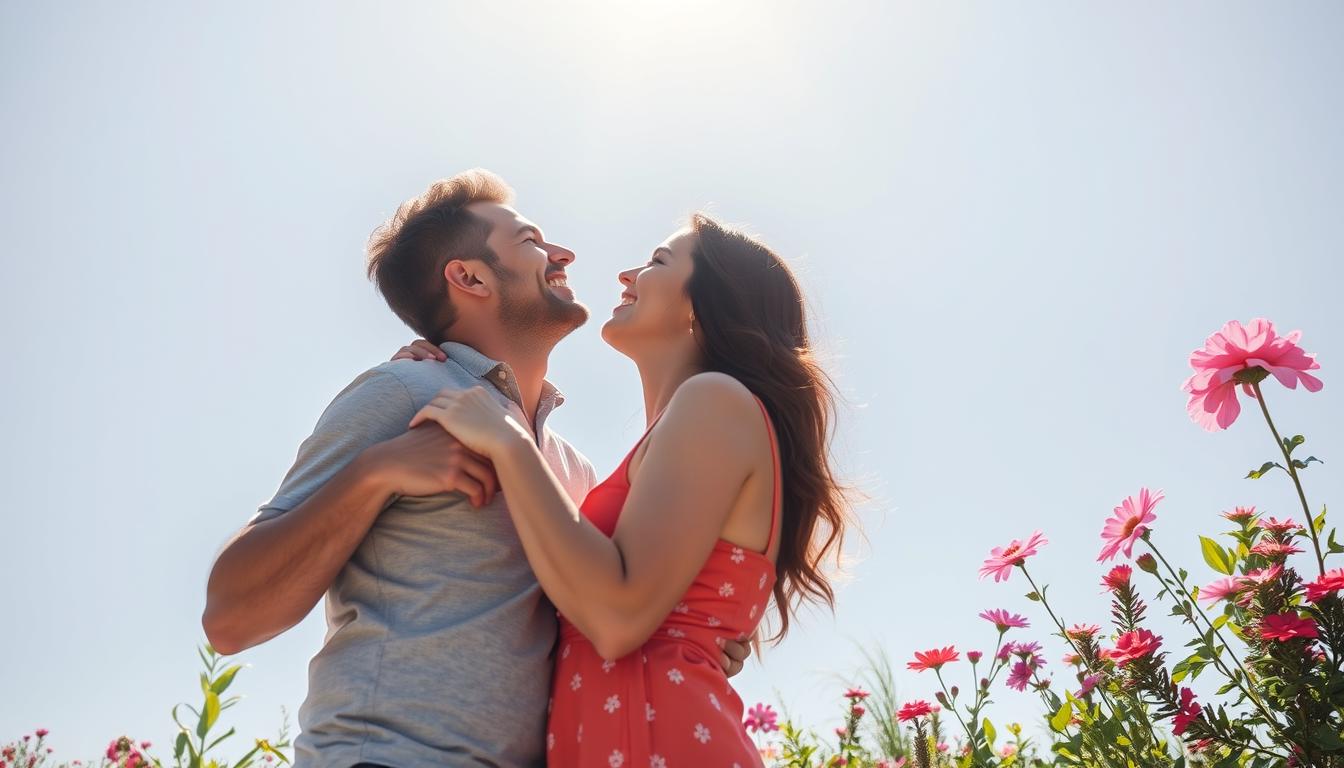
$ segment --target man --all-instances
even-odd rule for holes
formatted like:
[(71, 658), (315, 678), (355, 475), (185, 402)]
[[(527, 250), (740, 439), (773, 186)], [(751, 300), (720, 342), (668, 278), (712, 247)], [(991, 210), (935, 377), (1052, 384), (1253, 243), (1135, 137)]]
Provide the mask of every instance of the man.
[(295, 744), (298, 768), (447, 765), (532, 766), (544, 762), (543, 737), (556, 626), (554, 612), (537, 585), (497, 489), (492, 467), (434, 425), (407, 430), (411, 418), (441, 390), (483, 386), (529, 430), (576, 504), (597, 481), (590, 462), (546, 427), (546, 419), (563, 397), (544, 379), (549, 353), (589, 315), (567, 286), (565, 270), (576, 258), (511, 207), (513, 193), (499, 177), (478, 168), (436, 183), (423, 195), (404, 204), (369, 242), (369, 273), (393, 311), (419, 335), (441, 346), (439, 360), (399, 360), (377, 366), (358, 377), (328, 406), (275, 495), (224, 549), (210, 574), (202, 626), (215, 649), (232, 654), (276, 636), (301, 620), (325, 592), (328, 629), (323, 647), (310, 663), (308, 696), (299, 712), (302, 732)]

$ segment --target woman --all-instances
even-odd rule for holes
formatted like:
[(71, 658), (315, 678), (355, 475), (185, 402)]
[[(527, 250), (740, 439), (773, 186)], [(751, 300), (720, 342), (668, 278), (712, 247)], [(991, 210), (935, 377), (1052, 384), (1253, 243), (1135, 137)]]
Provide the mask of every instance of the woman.
[(788, 267), (766, 245), (698, 213), (687, 226), (656, 248), (649, 263), (618, 275), (625, 291), (602, 331), (604, 340), (638, 364), (649, 427), (617, 470), (576, 509), (550, 472), (525, 428), (502, 411), (482, 390), (443, 394), (417, 414), (411, 426), (432, 420), (493, 463), (525, 551), (541, 585), (563, 617), (548, 729), (548, 763), (557, 766), (654, 766), (762, 764), (742, 725), (742, 707), (717, 660), (724, 642), (752, 637), (773, 597), (781, 638), (801, 601), (833, 602), (833, 593), (819, 562), (840, 547), (847, 519), (845, 500), (826, 458), (832, 400), (826, 377), (811, 357), (800, 290)]

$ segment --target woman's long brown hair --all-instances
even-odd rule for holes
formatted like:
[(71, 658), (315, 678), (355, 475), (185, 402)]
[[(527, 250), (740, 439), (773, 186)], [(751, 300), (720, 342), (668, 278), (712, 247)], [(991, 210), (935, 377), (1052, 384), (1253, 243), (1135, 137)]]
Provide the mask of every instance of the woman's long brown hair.
[(837, 481), (828, 458), (831, 428), (835, 413), (832, 381), (815, 360), (808, 336), (803, 294), (790, 268), (766, 245), (699, 212), (691, 217), (691, 226), (697, 237), (693, 250), (693, 270), (687, 288), (698, 325), (696, 332), (708, 369), (734, 376), (765, 403), (778, 437), (782, 478), (782, 519), (773, 598), (779, 613), (779, 630), (771, 639), (777, 641), (787, 633), (791, 614), (806, 601), (834, 607), (834, 591), (821, 565), (829, 556), (838, 559), (851, 512), (846, 491)]

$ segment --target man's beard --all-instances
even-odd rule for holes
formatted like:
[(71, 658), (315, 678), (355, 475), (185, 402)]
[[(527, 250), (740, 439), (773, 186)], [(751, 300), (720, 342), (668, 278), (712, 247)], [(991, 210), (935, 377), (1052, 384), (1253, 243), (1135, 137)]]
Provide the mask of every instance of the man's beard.
[(580, 303), (563, 299), (556, 295), (543, 283), (539, 293), (535, 285), (522, 276), (513, 273), (501, 275), (500, 294), (500, 322), (510, 333), (517, 334), (520, 339), (528, 339), (539, 345), (552, 346), (586, 322), (589, 316), (589, 309)]

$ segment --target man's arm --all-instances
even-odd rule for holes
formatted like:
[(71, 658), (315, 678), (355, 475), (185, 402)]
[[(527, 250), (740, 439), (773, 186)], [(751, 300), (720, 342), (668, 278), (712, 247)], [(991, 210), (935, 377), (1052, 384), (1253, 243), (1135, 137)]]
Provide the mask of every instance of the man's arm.
[(463, 492), (478, 506), (488, 503), (497, 489), (491, 465), (436, 427), (405, 430), (413, 404), (395, 375), (374, 372), (358, 379), (329, 406), (273, 501), (222, 550), (210, 574), (202, 625), (213, 648), (224, 654), (235, 653), (270, 639), (302, 620), (324, 594), (389, 502), (397, 496), (424, 496), (453, 491)]

